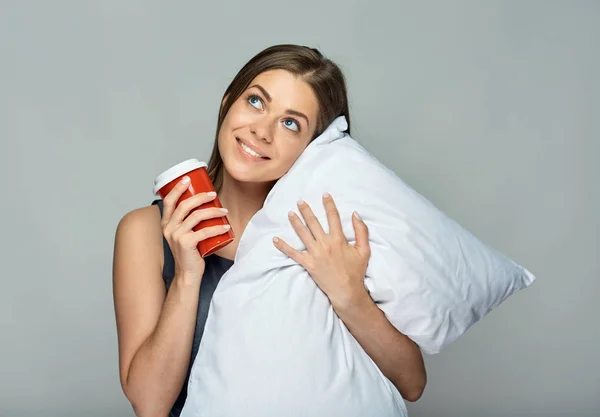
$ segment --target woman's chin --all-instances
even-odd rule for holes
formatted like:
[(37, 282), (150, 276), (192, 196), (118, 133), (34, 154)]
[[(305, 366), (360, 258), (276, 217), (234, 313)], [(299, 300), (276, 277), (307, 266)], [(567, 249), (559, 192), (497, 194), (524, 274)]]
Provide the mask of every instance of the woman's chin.
[(262, 170), (258, 170), (254, 168), (243, 165), (236, 162), (230, 166), (226, 166), (225, 168), (228, 174), (233, 180), (244, 183), (265, 183), (274, 181), (270, 177), (267, 173)]

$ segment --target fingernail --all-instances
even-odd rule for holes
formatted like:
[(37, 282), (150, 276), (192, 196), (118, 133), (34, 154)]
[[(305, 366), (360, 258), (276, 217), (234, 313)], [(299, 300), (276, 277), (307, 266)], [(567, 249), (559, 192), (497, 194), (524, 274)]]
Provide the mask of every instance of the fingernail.
[(362, 220), (356, 211), (353, 213), (356, 219), (358, 220)]
[(326, 191), (323, 195), (324, 198), (329, 198), (330, 196), (331, 195), (327, 192)]
[(279, 241), (280, 240), (276, 237), (274, 237), (273, 240), (274, 243), (278, 243)]
[(221, 211), (225, 213), (228, 213), (228, 209), (224, 208), (220, 208), (220, 212)]
[(293, 217), (295, 213), (293, 211), (289, 211), (288, 214), (289, 217)]
[(306, 203), (302, 200), (298, 200), (297, 204), (300, 206)]
[(190, 178), (187, 176), (185, 176), (181, 181), (182, 184), (189, 184), (190, 182)]
[(207, 195), (211, 197), (213, 197), (217, 195), (216, 192), (212, 191), (208, 192), (207, 191)]
[(226, 230), (228, 230), (232, 227), (229, 225), (223, 225), (223, 228)]

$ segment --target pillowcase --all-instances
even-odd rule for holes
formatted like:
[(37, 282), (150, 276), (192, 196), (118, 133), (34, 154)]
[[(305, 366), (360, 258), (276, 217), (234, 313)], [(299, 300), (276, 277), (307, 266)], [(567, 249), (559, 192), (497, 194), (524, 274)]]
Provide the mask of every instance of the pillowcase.
[(321, 197), (324, 191), (330, 192), (338, 208), (347, 241), (356, 242), (350, 214), (356, 210), (368, 226), (371, 252), (365, 283), (371, 297), (395, 327), (414, 341), (428, 354), (438, 353), (516, 291), (528, 287), (536, 279), (529, 271), (483, 243), (411, 188), (348, 135), (345, 117), (339, 117), (309, 145), (287, 173), (275, 185), (266, 198), (263, 208), (252, 218), (241, 237), (234, 264), (222, 278), (213, 296), (203, 336), (188, 385), (188, 399), (181, 416), (290, 416), (323, 415), (332, 416), (405, 415), (406, 409), (401, 396), (351, 335), (305, 269), (273, 246), (272, 237), (279, 236), (298, 250), (306, 249), (289, 222), (287, 215), (289, 210), (297, 211), (296, 200), (303, 199), (308, 203), (327, 233), (327, 218)]

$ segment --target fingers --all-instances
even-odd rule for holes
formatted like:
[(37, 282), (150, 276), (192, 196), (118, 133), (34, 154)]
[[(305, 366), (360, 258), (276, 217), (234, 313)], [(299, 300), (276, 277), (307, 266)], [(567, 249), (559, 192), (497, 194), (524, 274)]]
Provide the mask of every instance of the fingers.
[(325, 235), (325, 233), (318, 219), (313, 212), (309, 205), (303, 200), (299, 200), (297, 204), (300, 212), (305, 221), (309, 231), (311, 232), (315, 239), (319, 239)]
[(279, 238), (275, 237), (273, 240), (274, 245), (287, 256), (292, 259), (296, 262), (304, 267), (305, 269), (310, 270), (311, 266), (306, 263), (306, 252), (301, 252), (296, 250), (283, 240)]
[[(179, 227), (193, 210), (215, 199), (217, 194), (213, 192), (197, 194), (184, 200), (175, 207), (180, 197), (187, 188), (186, 184), (179, 184), (164, 198), (163, 215), (161, 222), (163, 229), (163, 233), (168, 234)], [(216, 212), (215, 212), (207, 218), (215, 217)], [(184, 189), (182, 190), (179, 188), (181, 185)], [(197, 220), (195, 224), (199, 223)]]
[(294, 227), (305, 244), (310, 244), (310, 241), (305, 241), (304, 238), (308, 239), (308, 235), (302, 230), (308, 228), (315, 240), (318, 241), (328, 235), (333, 238), (340, 241), (346, 241), (339, 212), (333, 199), (327, 192), (323, 196), (323, 202), (328, 220), (329, 230), (328, 234), (325, 233), (319, 221), (308, 204), (301, 200), (298, 203), (299, 209), (306, 223), (305, 227), (299, 220), (296, 222), (294, 217), (289, 217)]
[(217, 194), (214, 192), (209, 192), (207, 193), (202, 193), (191, 196), (193, 197), (188, 198), (181, 202), (179, 204), (175, 209), (172, 215), (170, 220), (177, 224), (182, 223), (187, 216), (195, 209), (215, 199)]
[(186, 176), (168, 193), (163, 200), (163, 217), (162, 215), (163, 226), (168, 223), (171, 218), (176, 207), (177, 203), (182, 195), (188, 188), (190, 183), (190, 179)]
[(302, 221), (297, 214), (292, 211), (288, 212), (288, 216), (293, 228), (304, 244), (307, 249), (311, 249), (316, 241), (311, 232), (307, 227)]
[(357, 212), (354, 212), (352, 217), (353, 219), (353, 224), (356, 236), (355, 241), (355, 247), (360, 254), (365, 257), (370, 257), (371, 252), (369, 242), (369, 235), (368, 228), (366, 224), (360, 217)]
[(200, 242), (214, 236), (220, 235), (226, 233), (230, 229), (230, 225), (218, 225), (216, 226), (205, 227), (200, 230), (195, 232), (187, 233), (181, 236), (179, 240), (185, 247), (193, 248), (197, 246), (199, 242)]
[(328, 221), (329, 229), (329, 234), (335, 237), (342, 238), (346, 240), (343, 232), (343, 228), (340, 217), (339, 212), (335, 203), (332, 196), (327, 193), (323, 193), (323, 202), (325, 209)]
[(190, 230), (202, 221), (213, 218), (224, 217), (227, 213), (226, 209), (212, 207), (210, 208), (202, 209), (198, 209), (194, 211), (181, 223), (179, 225), (176, 229), (176, 233), (184, 233)]

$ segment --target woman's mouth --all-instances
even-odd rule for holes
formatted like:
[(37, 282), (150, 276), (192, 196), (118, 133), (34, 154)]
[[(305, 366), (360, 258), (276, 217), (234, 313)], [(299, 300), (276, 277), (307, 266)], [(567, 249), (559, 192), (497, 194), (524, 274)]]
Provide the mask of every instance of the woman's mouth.
[(270, 159), (270, 158), (261, 155), (251, 149), (242, 142), (241, 142), (239, 138), (235, 137), (238, 144), (238, 148), (243, 156), (244, 156), (248, 159), (255, 161), (262, 161)]

